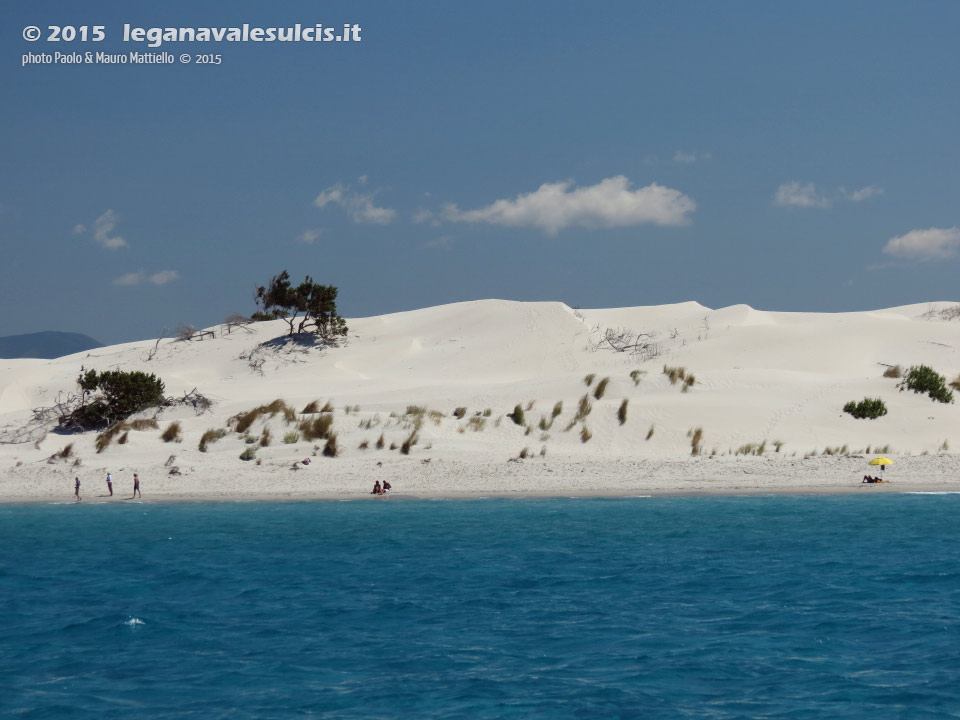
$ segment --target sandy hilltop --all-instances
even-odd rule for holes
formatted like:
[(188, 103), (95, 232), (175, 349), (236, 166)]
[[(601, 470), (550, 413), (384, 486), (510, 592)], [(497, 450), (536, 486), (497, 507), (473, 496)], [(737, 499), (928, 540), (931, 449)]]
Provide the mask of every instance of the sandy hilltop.
[[(238, 328), (215, 327), (201, 339), (133, 342), (50, 360), (0, 360), (0, 501), (72, 500), (73, 478), (80, 475), (85, 501), (105, 501), (105, 474), (114, 473), (116, 501), (130, 495), (133, 471), (141, 474), (145, 499), (365, 498), (375, 479), (390, 479), (396, 497), (640, 495), (679, 492), (819, 492), (960, 491), (960, 404), (933, 403), (926, 395), (898, 391), (898, 379), (883, 376), (888, 367), (927, 364), (951, 381), (960, 373), (960, 319), (949, 320), (949, 303), (922, 304), (868, 312), (830, 314), (766, 312), (742, 305), (713, 310), (696, 303), (601, 310), (574, 310), (562, 304), (486, 300), (349, 320), (350, 335), (336, 347), (285, 341), (286, 323), (277, 320)], [(196, 389), (214, 403), (205, 413), (183, 405), (142, 412), (136, 418), (155, 419), (96, 452), (97, 433), (59, 434), (53, 422), (37, 422), (33, 411), (75, 391), (80, 368), (142, 370), (160, 376), (172, 398)], [(298, 425), (331, 414), (339, 456), (323, 456), (324, 439), (306, 440)], [(859, 487), (868, 460), (880, 451), (894, 461), (884, 486)], [(890, 412), (879, 419), (856, 419), (842, 410), (846, 402), (881, 397)], [(280, 399), (296, 413), (262, 414), (241, 435), (232, 417)], [(180, 441), (165, 442), (160, 435), (174, 422), (181, 423)], [(225, 432), (201, 452), (200, 437), (211, 429)], [(332, 407), (332, 413), (301, 413), (311, 402)]]

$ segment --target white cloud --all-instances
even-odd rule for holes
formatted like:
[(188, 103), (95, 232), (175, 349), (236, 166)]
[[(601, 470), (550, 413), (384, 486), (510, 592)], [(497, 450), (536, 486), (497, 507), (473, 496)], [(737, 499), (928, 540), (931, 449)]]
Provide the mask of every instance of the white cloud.
[(83, 224), (76, 224), (73, 229), (73, 234), (78, 235), (84, 234), (88, 228)]
[(685, 152), (678, 150), (675, 153), (673, 158), (674, 162), (681, 164), (692, 164), (698, 161), (709, 160), (712, 158), (712, 153), (707, 153)]
[(444, 217), (449, 221), (474, 223), (482, 222), (513, 227), (538, 227), (550, 235), (574, 225), (589, 227), (624, 227), (650, 223), (661, 225), (681, 225), (688, 221), (687, 216), (695, 210), (696, 204), (691, 198), (676, 190), (655, 184), (630, 191), (630, 181), (624, 176), (614, 176), (591, 186), (572, 188), (573, 181), (543, 184), (534, 192), (519, 195), (514, 199), (500, 199), (488, 206), (473, 210), (461, 211), (454, 204), (444, 207)]
[(143, 270), (137, 272), (127, 273), (115, 279), (112, 284), (120, 286), (136, 286), (146, 282), (159, 286), (165, 285), (171, 282), (177, 281), (180, 277), (178, 272), (174, 270), (165, 270), (154, 273), (148, 276)]
[(126, 241), (118, 235), (113, 234), (115, 228), (119, 221), (119, 216), (112, 210), (108, 210), (95, 220), (92, 227), (94, 238), (101, 246), (110, 249), (116, 249), (127, 246)]
[(831, 206), (831, 200), (820, 192), (812, 182), (802, 186), (799, 182), (793, 182), (780, 185), (775, 194), (774, 201), (776, 205), (791, 207), (815, 207), (826, 208)]
[(862, 202), (876, 196), (885, 194), (883, 188), (870, 185), (862, 188), (850, 191), (843, 187), (838, 188), (835, 193), (828, 193), (820, 189), (813, 183), (802, 184), (797, 181), (780, 185), (775, 194), (773, 202), (777, 205), (786, 207), (823, 208), (829, 208), (837, 201)]
[(127, 273), (113, 280), (112, 284), (120, 286), (133, 286), (141, 284), (144, 278), (144, 274), (143, 271), (132, 273)]
[(374, 206), (373, 200), (374, 194), (364, 194), (352, 192), (347, 186), (338, 183), (326, 189), (318, 195), (313, 204), (321, 209), (330, 204), (336, 204), (343, 208), (356, 223), (388, 224), (396, 218), (396, 210)]
[(151, 275), (146, 279), (154, 285), (161, 286), (177, 280), (181, 277), (178, 272), (174, 270), (162, 270)]
[(950, 228), (931, 228), (923, 230), (914, 230), (889, 240), (882, 251), (887, 254), (908, 259), (923, 261), (941, 260), (949, 258), (955, 255), (960, 247), (960, 228), (955, 226)]
[(368, 175), (364, 174), (358, 177), (358, 183), (361, 185), (365, 185), (368, 179)]
[(297, 242), (304, 244), (313, 244), (322, 235), (323, 231), (322, 229), (309, 229), (302, 232), (297, 238)]
[(882, 195), (884, 194), (884, 190), (881, 188), (873, 186), (868, 186), (849, 192), (842, 188), (841, 187), (841, 192), (845, 199), (851, 202), (862, 202), (872, 197)]
[(414, 214), (412, 218), (412, 222), (416, 224), (421, 224), (429, 221), (434, 218), (434, 214), (432, 211), (425, 209), (421, 209)]

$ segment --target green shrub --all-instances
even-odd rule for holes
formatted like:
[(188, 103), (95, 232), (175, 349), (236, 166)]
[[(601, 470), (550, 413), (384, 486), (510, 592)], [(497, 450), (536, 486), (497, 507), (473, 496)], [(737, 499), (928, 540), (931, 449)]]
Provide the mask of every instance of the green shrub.
[(298, 442), (300, 438), (299, 432), (295, 431), (292, 431), (285, 434), (282, 441), (286, 444), (294, 444)]
[(124, 371), (116, 370), (99, 373), (92, 369), (76, 379), (82, 393), (82, 405), (60, 419), (60, 425), (68, 429), (89, 430), (103, 428), (124, 420), (131, 415), (144, 409), (159, 405), (164, 399), (164, 383), (154, 375), (136, 371)]
[(457, 407), (453, 412), (453, 416), (458, 419), (462, 419), (466, 415), (467, 409), (466, 407)]
[(918, 393), (926, 393), (932, 400), (943, 403), (953, 403), (953, 393), (947, 388), (945, 378), (930, 367), (925, 365), (910, 367), (899, 387), (901, 391), (905, 389)]
[(875, 419), (887, 414), (887, 409), (884, 402), (879, 398), (865, 398), (859, 402), (850, 401), (844, 405), (843, 411), (851, 415), (857, 419)]
[(524, 411), (521, 405), (517, 404), (514, 409), (512, 413), (506, 415), (517, 425), (521, 426), (525, 425), (525, 416)]
[(239, 456), (240, 459), (246, 461), (254, 460), (256, 457), (256, 449), (252, 447), (247, 447)]

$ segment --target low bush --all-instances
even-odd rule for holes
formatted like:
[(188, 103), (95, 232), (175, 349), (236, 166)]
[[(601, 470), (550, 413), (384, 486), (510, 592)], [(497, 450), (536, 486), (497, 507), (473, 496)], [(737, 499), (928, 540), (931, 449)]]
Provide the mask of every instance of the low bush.
[(268, 404), (259, 406), (248, 411), (240, 413), (230, 420), (234, 423), (234, 428), (237, 433), (243, 434), (251, 427), (256, 420), (263, 416), (273, 417), (278, 414), (283, 414), (285, 421), (290, 422), (296, 420), (296, 412), (280, 398)]
[(309, 403), (301, 410), (301, 414), (315, 414), (320, 412), (319, 400), (314, 400)]
[(664, 364), (663, 370), (663, 374), (667, 375), (671, 385), (675, 385), (679, 381), (685, 380), (686, 376), (686, 370), (682, 367), (671, 367)]
[(900, 390), (910, 390), (916, 393), (925, 393), (934, 401), (945, 403), (953, 403), (953, 393), (947, 388), (945, 378), (930, 367), (925, 365), (910, 367), (903, 380), (899, 385)]
[(325, 457), (337, 457), (339, 450), (337, 442), (337, 435), (335, 432), (331, 432), (328, 436), (322, 452)]
[(159, 425), (156, 419), (151, 418), (149, 419), (137, 419), (128, 423), (130, 428), (137, 431), (154, 430), (159, 429)]
[(506, 414), (516, 425), (523, 426), (525, 425), (525, 416), (524, 411), (521, 405), (517, 404), (514, 409), (512, 413)]
[(164, 399), (164, 383), (154, 375), (136, 371), (111, 370), (100, 373), (90, 370), (76, 379), (82, 394), (82, 405), (59, 419), (60, 425), (68, 429), (89, 430), (103, 428), (122, 421), (140, 410), (159, 405)]
[(308, 441), (328, 438), (333, 424), (333, 417), (329, 414), (321, 414), (310, 419), (301, 421), (298, 428), (303, 438)]
[(884, 402), (879, 398), (865, 398), (858, 402), (850, 401), (844, 405), (843, 411), (851, 415), (857, 419), (875, 419), (887, 414), (887, 408)]
[(256, 449), (252, 447), (248, 447), (240, 454), (239, 459), (246, 461), (250, 461), (256, 459)]
[(895, 365), (885, 369), (883, 373), (883, 377), (888, 378), (901, 378), (903, 374), (902, 369), (900, 365)]
[(617, 417), (620, 425), (624, 425), (627, 419), (627, 415), (628, 399), (624, 398), (622, 401), (617, 412)]
[(163, 432), (161, 435), (161, 439), (165, 442), (181, 442), (182, 440), (181, 424), (178, 422), (171, 422)]
[(691, 439), (691, 455), (697, 456), (702, 454), (703, 435), (704, 435), (702, 427), (698, 427), (688, 431), (688, 435)]
[(220, 440), (221, 439), (226, 436), (226, 431), (221, 428), (216, 429), (208, 429), (201, 437), (198, 448), (202, 452), (206, 452), (209, 445)]
[(298, 442), (300, 438), (300, 433), (296, 431), (292, 431), (285, 434), (282, 441), (286, 444), (294, 444)]
[(467, 409), (466, 407), (457, 407), (453, 412), (453, 416), (458, 419), (462, 419), (466, 415)]

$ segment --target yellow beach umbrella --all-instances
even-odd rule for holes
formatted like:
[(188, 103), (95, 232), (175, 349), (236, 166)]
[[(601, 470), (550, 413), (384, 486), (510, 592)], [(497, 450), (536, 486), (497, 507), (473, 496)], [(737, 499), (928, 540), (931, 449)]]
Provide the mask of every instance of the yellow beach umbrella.
[(893, 464), (893, 461), (888, 458), (884, 456), (879, 456), (870, 461), (868, 465), (874, 466), (879, 465), (881, 468), (882, 473), (887, 465)]

